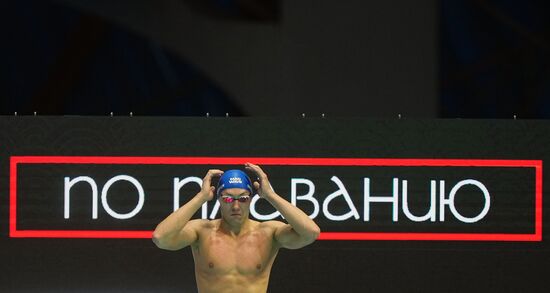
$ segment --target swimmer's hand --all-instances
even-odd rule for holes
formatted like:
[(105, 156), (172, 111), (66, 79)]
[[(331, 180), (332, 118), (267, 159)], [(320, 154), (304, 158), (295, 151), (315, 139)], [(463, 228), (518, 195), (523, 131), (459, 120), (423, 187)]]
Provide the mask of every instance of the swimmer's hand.
[(261, 198), (265, 198), (269, 196), (270, 194), (274, 192), (268, 179), (267, 174), (257, 165), (255, 165), (251, 163), (245, 163), (245, 169), (252, 172), (256, 175), (256, 179), (252, 179), (254, 187), (258, 194)]
[(201, 190), (198, 195), (199, 196), (205, 201), (209, 201), (213, 199), (215, 187), (213, 186), (212, 185), (212, 178), (215, 177), (220, 176), (224, 173), (222, 170), (216, 169), (210, 169), (207, 173), (203, 179), (202, 184)]

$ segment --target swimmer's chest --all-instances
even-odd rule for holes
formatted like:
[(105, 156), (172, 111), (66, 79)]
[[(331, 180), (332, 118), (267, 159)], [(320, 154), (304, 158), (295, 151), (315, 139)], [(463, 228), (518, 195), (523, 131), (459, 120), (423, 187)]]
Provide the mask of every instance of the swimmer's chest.
[(204, 238), (193, 252), (196, 264), (199, 269), (205, 273), (222, 274), (234, 272), (240, 274), (258, 274), (264, 271), (266, 267), (271, 266), (274, 255), (272, 239), (265, 234), (259, 231), (254, 231), (238, 237), (233, 237), (216, 232), (211, 233)]

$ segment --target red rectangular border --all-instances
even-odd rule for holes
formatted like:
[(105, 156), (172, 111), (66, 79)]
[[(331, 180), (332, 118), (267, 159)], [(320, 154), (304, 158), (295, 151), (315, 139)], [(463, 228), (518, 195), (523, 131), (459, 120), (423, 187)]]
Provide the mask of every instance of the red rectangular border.
[(97, 156), (10, 156), (10, 237), (17, 238), (151, 238), (152, 231), (83, 230), (17, 230), (17, 164), (155, 164), (178, 165), (182, 164), (195, 165), (237, 165), (249, 162), (261, 165), (289, 165), (312, 166), (393, 166), (416, 167), (420, 166), (437, 167), (447, 166), (458, 167), (516, 167), (535, 168), (535, 230), (533, 234), (461, 233), (382, 233), (360, 232), (322, 232), (318, 239), (323, 240), (400, 240), (443, 241), (542, 241), (542, 160), (504, 160), (482, 159), (443, 159), (371, 158), (297, 158), (275, 157), (119, 157)]

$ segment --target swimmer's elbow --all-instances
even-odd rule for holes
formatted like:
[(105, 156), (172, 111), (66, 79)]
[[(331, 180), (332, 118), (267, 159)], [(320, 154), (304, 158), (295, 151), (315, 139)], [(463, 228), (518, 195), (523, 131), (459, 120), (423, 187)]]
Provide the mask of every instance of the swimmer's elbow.
[(314, 240), (318, 239), (318, 236), (319, 238), (321, 232), (320, 227), (319, 228), (316, 224), (316, 228), (313, 231), (313, 236)]
[(163, 234), (156, 231), (154, 231), (152, 237), (152, 241), (158, 248), (166, 250), (177, 250), (177, 249), (171, 242), (167, 236)]
[(152, 242), (159, 248), (163, 249), (165, 245), (161, 234), (156, 231), (154, 231), (152, 235)]
[(316, 240), (317, 240), (321, 232), (320, 228), (319, 228), (316, 224), (314, 228), (312, 228), (312, 229), (308, 238), (309, 238), (310, 243), (312, 243)]
[(302, 236), (302, 245), (308, 245), (316, 241), (318, 238), (320, 234), (320, 229), (316, 224), (314, 228), (313, 226), (308, 233), (306, 235)]
[(186, 247), (192, 244), (184, 238), (182, 239), (178, 234), (168, 233), (161, 233), (156, 230), (153, 232), (152, 239), (153, 243), (160, 249), (174, 251), (179, 250)]

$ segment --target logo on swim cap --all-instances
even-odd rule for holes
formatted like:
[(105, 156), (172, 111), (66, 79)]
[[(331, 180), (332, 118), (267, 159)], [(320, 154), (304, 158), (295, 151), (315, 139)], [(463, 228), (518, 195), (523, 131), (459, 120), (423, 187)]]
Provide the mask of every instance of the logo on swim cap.
[(249, 191), (250, 195), (253, 196), (252, 186), (250, 178), (241, 170), (234, 169), (230, 170), (224, 172), (219, 181), (217, 189), (217, 195), (219, 196), (223, 190), (231, 188), (240, 188)]

